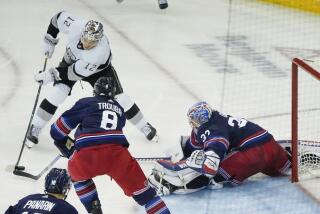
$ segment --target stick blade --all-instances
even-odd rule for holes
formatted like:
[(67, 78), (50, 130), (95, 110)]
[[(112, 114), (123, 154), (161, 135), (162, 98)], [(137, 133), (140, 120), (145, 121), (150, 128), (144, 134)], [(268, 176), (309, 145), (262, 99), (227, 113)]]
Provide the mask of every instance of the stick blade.
[(13, 169), (13, 174), (19, 176), (30, 178), (34, 180), (37, 180), (41, 177), (39, 176), (33, 175), (24, 171), (16, 169), (14, 171)]

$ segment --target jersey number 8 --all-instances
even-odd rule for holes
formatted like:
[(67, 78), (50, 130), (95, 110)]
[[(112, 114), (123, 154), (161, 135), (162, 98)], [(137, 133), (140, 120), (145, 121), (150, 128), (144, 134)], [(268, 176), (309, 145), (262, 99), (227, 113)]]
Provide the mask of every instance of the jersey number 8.
[(106, 110), (102, 112), (102, 118), (101, 122), (100, 127), (106, 130), (115, 130), (117, 127), (118, 117), (116, 113), (112, 111)]

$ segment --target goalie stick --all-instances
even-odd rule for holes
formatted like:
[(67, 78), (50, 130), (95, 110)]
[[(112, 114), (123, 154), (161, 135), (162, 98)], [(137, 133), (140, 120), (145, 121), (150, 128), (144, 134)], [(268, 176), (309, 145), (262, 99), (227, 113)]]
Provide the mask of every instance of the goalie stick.
[(25, 170), (20, 170), (15, 167), (13, 173), (14, 175), (30, 178), (36, 180), (37, 180), (53, 166), (53, 165), (63, 156), (59, 154), (38, 174), (34, 175), (30, 173), (23, 171)]
[[(17, 163), (16, 161), (14, 172), (17, 170), (17, 171), (21, 171), (25, 170), (25, 167), (23, 166), (19, 166), (19, 163), (25, 146), (27, 135), (31, 125), (32, 120), (34, 116), (34, 114), (36, 109), (40, 94), (42, 86), (42, 84), (40, 84), (38, 88), (38, 89), (35, 101), (32, 112), (30, 118), (29, 122), (24, 138), (22, 142), (22, 144), (18, 158)], [(46, 69), (47, 62), (48, 58), (45, 58), (44, 64), (43, 66), (43, 70), (39, 72), (44, 72)]]
[(139, 162), (150, 162), (160, 160), (171, 160), (171, 157), (138, 157), (134, 159), (137, 160)]
[[(171, 160), (171, 157), (166, 157), (160, 156), (158, 157), (136, 157), (135, 159), (139, 162), (145, 163), (161, 160)], [(287, 144), (291, 144), (291, 140), (277, 140), (278, 143), (282, 145)], [(302, 140), (298, 140), (298, 142), (303, 143), (303, 142), (310, 143), (314, 143), (319, 144), (318, 148), (319, 146), (320, 148), (320, 142), (314, 141)], [(238, 149), (237, 147), (236, 149)]]

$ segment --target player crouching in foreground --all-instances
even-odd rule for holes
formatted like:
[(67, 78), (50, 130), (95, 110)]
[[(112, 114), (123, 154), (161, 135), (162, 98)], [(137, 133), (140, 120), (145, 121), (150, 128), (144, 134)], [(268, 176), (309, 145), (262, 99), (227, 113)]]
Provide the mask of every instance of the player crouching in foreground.
[(45, 194), (34, 194), (27, 196), (23, 198), (15, 205), (8, 208), (5, 214), (16, 214), (25, 213), (62, 214), (60, 213), (76, 214), (78, 213), (74, 207), (65, 201), (66, 198), (71, 186), (71, 181), (69, 175), (65, 169), (52, 168), (45, 178)]
[(198, 102), (190, 108), (187, 114), (192, 130), (190, 137), (182, 137), (181, 146), (183, 151), (182, 160), (176, 163), (170, 161), (162, 160), (157, 162), (152, 174), (149, 177), (149, 181), (154, 188), (156, 188), (158, 193), (164, 195), (172, 193), (183, 194), (200, 190), (208, 187), (212, 189), (221, 188), (226, 184), (230, 184), (235, 187), (240, 184), (247, 178), (260, 172), (270, 176), (275, 176), (286, 175), (291, 165), (291, 156), (276, 142), (271, 134), (258, 125), (246, 120), (242, 118), (236, 118), (229, 115), (225, 115), (213, 109), (205, 102)]
[[(51, 127), (51, 136), (55, 140), (55, 144), (65, 156), (69, 158), (68, 165), (68, 169), (75, 188), (75, 190), (86, 210), (90, 213), (102, 213), (101, 207), (96, 187), (92, 178), (101, 175), (108, 175), (117, 182), (127, 196), (131, 196), (139, 205), (144, 206), (148, 214), (170, 214), (169, 210), (153, 188), (148, 185), (148, 181), (136, 160), (132, 157), (127, 148), (129, 144), (122, 130), (125, 125), (126, 121), (124, 109), (121, 106), (114, 98), (116, 90), (115, 80), (110, 77), (100, 77), (94, 85), (94, 96), (81, 99), (69, 110), (63, 113)], [(71, 141), (67, 134), (76, 127), (74, 147), (71, 146)]]

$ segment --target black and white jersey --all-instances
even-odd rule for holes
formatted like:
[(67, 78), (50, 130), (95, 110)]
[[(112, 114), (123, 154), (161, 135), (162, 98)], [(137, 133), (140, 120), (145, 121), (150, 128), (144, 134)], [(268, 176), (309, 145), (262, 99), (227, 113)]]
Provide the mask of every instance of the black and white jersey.
[(72, 81), (76, 81), (89, 76), (100, 71), (105, 68), (110, 64), (111, 58), (111, 51), (107, 37), (104, 35), (101, 39), (96, 46), (88, 50), (84, 50), (80, 41), (82, 33), (86, 24), (90, 20), (85, 20), (75, 16), (67, 12), (63, 11), (55, 15), (52, 19), (47, 32), (55, 38), (59, 32), (61, 32), (67, 35), (66, 50), (63, 58), (65, 62), (69, 65), (68, 72), (68, 79)]

